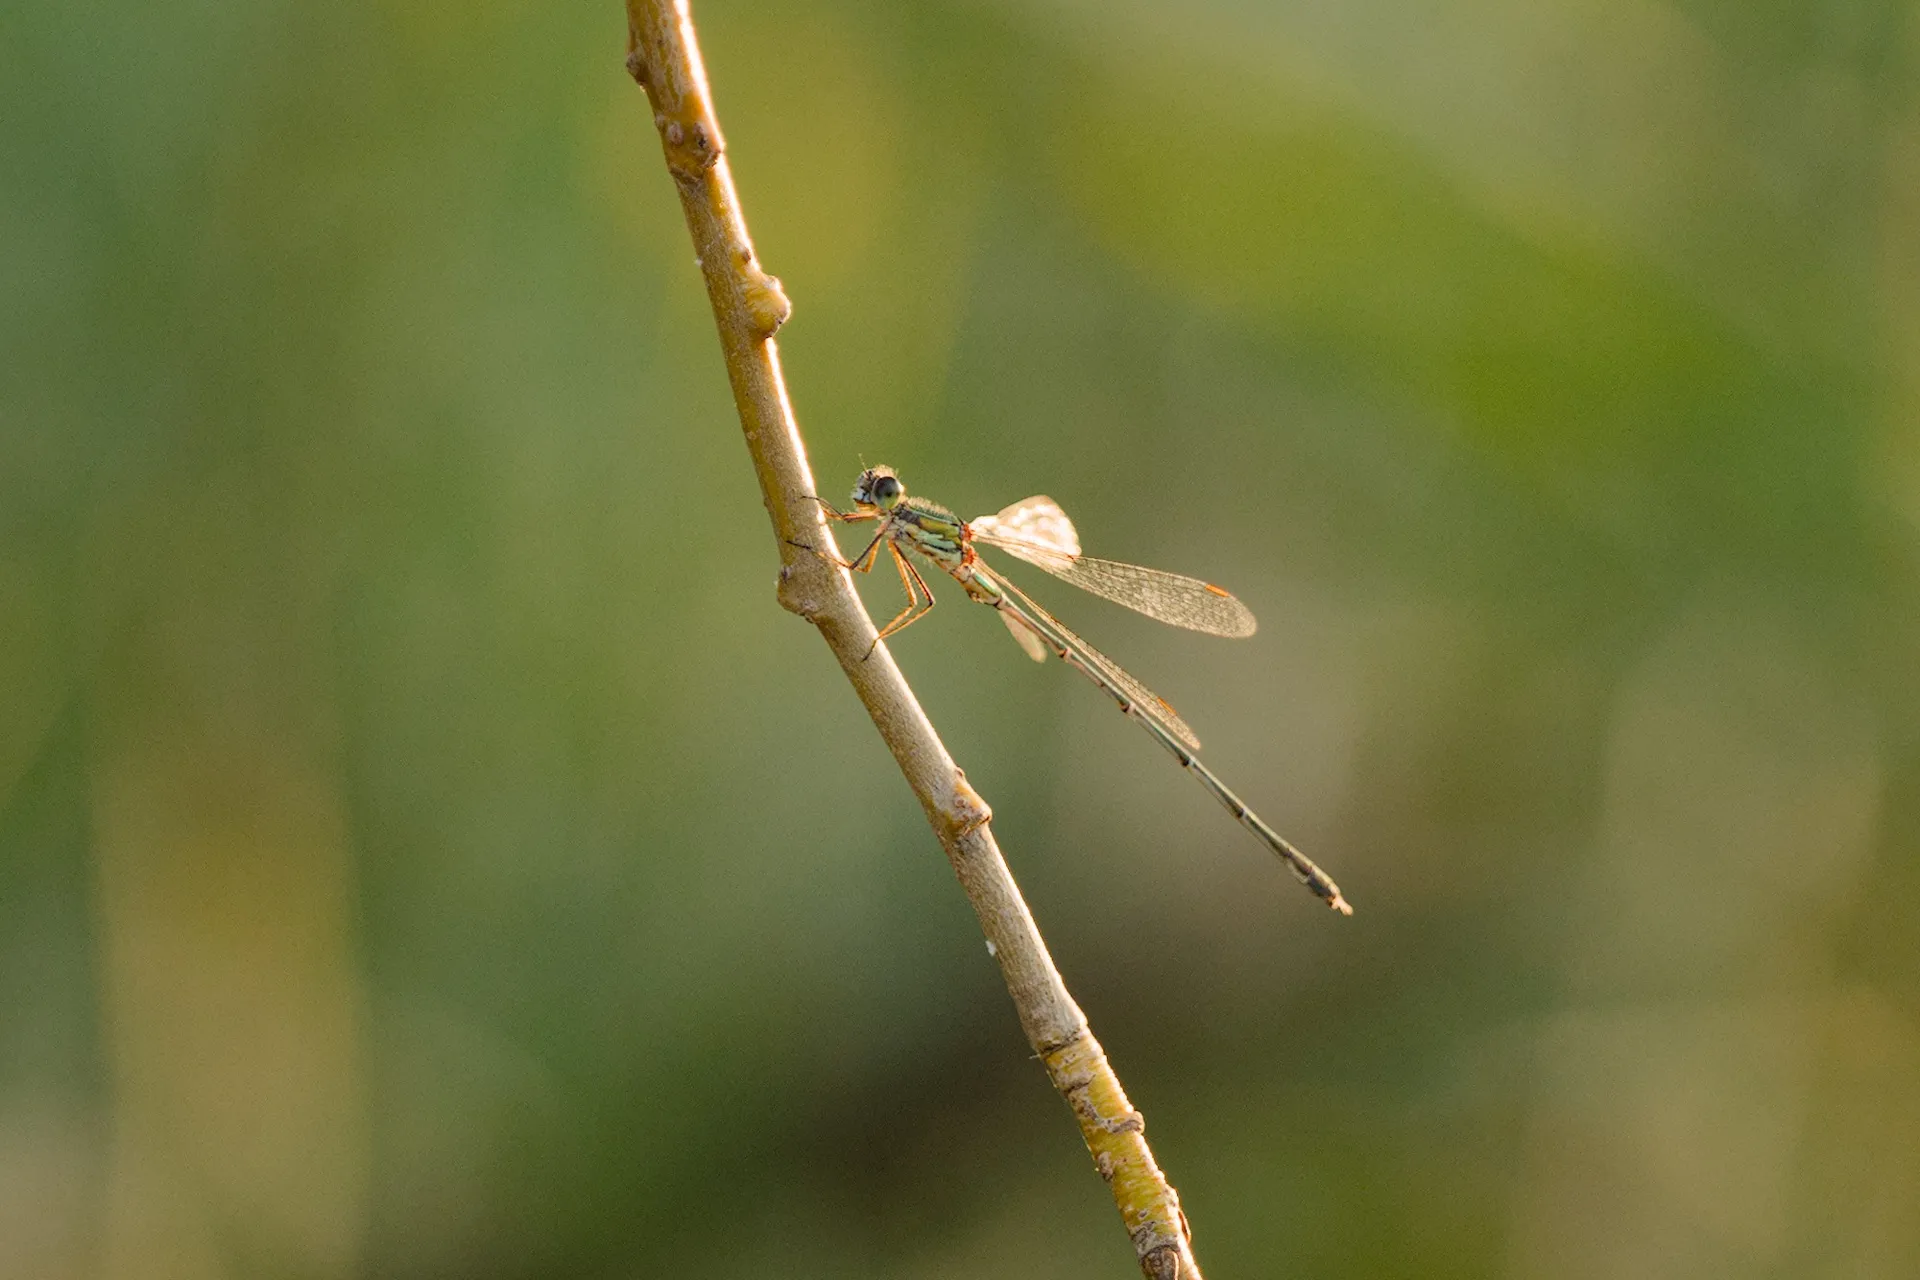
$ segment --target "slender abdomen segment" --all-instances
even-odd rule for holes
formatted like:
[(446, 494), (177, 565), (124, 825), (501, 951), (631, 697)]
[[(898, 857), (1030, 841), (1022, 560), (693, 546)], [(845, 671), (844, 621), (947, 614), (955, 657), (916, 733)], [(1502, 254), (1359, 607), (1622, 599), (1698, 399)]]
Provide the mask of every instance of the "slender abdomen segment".
[(995, 590), (990, 597), (975, 596), (1014, 614), (1066, 663), (1083, 673), (1114, 700), (1119, 709), (1160, 743), (1235, 819), (1275, 854), (1302, 883), (1333, 909), (1347, 915), (1353, 914), (1336, 883), (1319, 867), (1255, 814), (1239, 797), (1197, 759), (1192, 750), (1180, 742), (1127, 694), (1045, 628), (1006, 604), (1006, 598)]

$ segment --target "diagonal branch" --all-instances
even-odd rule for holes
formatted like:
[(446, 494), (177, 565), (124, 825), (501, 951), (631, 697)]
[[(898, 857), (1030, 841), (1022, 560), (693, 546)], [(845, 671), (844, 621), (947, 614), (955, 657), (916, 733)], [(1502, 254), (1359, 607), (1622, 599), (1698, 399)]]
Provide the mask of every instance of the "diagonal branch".
[(629, 0), (629, 70), (647, 92), (669, 170), (677, 187), (713, 308), (730, 381), (781, 559), (778, 600), (819, 628), (919, 800), (976, 913), (1014, 1001), (1024, 1032), (1074, 1113), (1099, 1173), (1109, 1184), (1145, 1275), (1152, 1280), (1200, 1280), (1185, 1217), (1144, 1140), (1143, 1119), (1130, 1105), (1081, 1011), (1068, 993), (989, 829), (991, 811), (957, 768), (883, 644), (871, 651), (877, 633), (847, 574), (809, 550), (831, 545), (772, 339), (791, 309), (779, 282), (756, 261), (726, 159), (686, 0)]

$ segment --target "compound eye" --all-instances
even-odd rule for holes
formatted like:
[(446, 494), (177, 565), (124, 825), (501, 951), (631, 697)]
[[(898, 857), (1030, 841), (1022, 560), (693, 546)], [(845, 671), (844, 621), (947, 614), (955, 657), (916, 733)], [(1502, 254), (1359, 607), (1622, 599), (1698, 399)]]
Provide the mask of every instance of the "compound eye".
[(890, 506), (897, 501), (903, 492), (903, 487), (897, 478), (890, 476), (881, 476), (871, 485), (871, 493), (875, 502), (883, 507)]

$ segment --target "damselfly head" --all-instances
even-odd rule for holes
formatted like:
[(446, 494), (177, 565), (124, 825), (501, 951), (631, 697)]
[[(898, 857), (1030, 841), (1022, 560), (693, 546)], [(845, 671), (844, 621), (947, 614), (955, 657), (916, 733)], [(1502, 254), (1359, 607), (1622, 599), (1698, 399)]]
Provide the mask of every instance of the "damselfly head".
[(891, 510), (905, 495), (905, 488), (890, 467), (878, 466), (862, 471), (852, 493), (852, 502), (860, 509)]

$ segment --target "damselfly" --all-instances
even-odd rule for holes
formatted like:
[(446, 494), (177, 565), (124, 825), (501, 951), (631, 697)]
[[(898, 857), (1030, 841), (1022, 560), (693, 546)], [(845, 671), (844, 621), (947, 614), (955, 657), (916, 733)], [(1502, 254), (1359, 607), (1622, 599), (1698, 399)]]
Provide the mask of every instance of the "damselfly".
[(1334, 881), (1262, 820), (1194, 756), (1200, 742), (1172, 707), (1079, 637), (978, 557), (975, 543), (996, 547), (1076, 586), (1166, 623), (1218, 636), (1246, 637), (1257, 629), (1253, 614), (1227, 590), (1194, 578), (1082, 555), (1073, 523), (1052, 499), (1037, 495), (969, 523), (925, 499), (910, 498), (892, 468), (876, 467), (863, 471), (852, 493), (854, 511), (842, 513), (820, 499), (827, 516), (840, 522), (880, 521), (880, 530), (853, 561), (835, 561), (859, 572), (870, 572), (883, 545), (891, 553), (909, 604), (880, 630), (875, 643), (901, 631), (934, 607), (934, 596), (908, 552), (928, 560), (959, 582), (972, 599), (995, 608), (1015, 639), (1035, 661), (1044, 661), (1049, 651), (1086, 675), (1151, 735), (1243, 825), (1284, 862), (1306, 886), (1343, 915), (1352, 911)]

